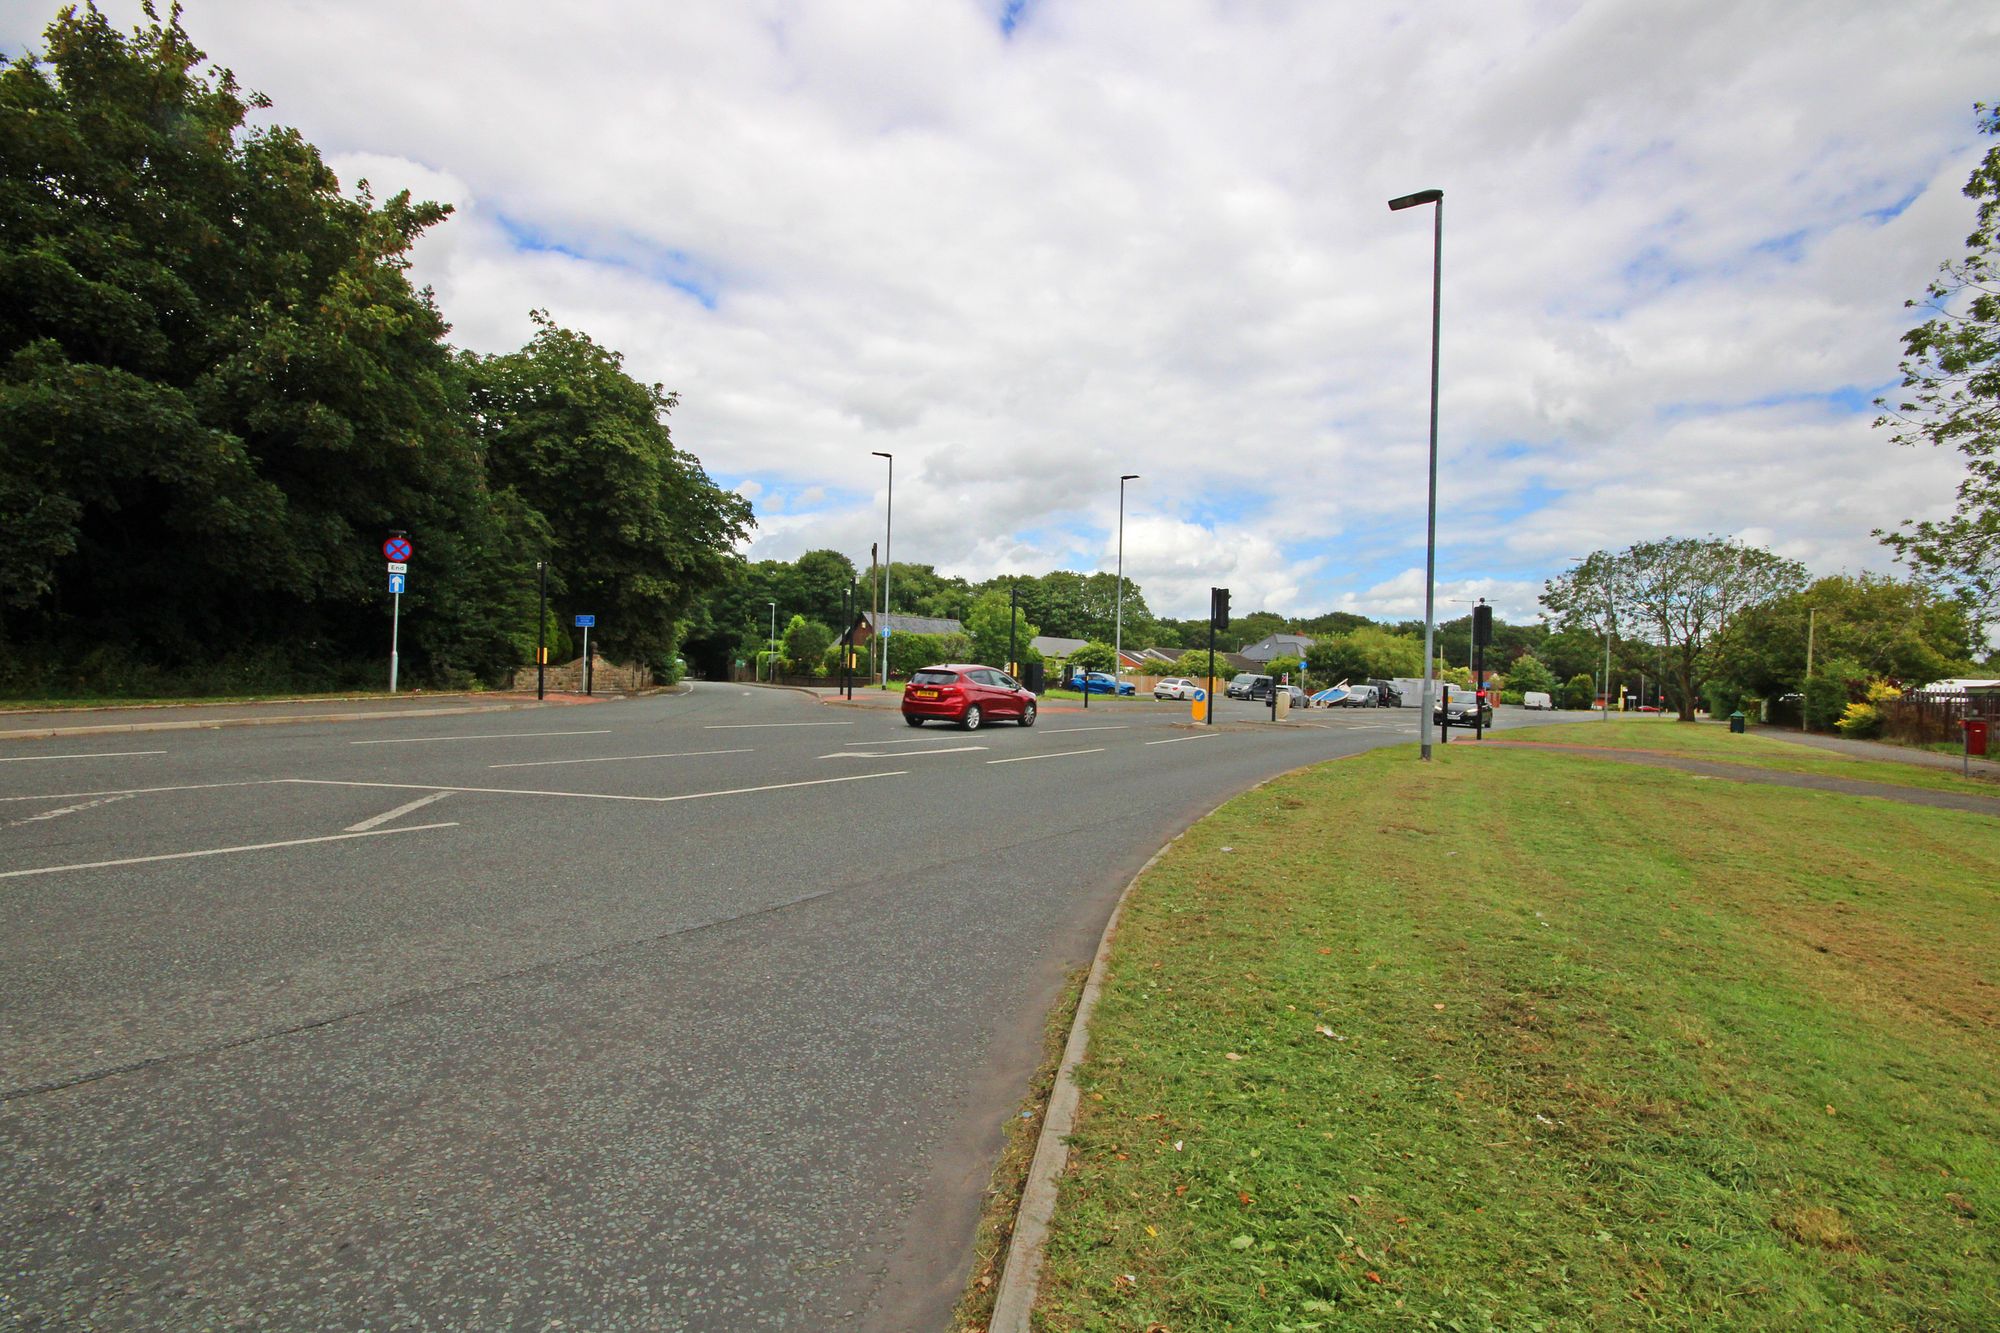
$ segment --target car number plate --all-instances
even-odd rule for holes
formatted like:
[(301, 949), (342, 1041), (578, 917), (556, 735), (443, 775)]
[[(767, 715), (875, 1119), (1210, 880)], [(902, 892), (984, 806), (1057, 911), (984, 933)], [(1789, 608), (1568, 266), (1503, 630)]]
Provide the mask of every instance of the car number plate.
[(913, 692), (913, 697), (928, 700), (939, 698), (938, 691), (931, 689), (918, 689)]

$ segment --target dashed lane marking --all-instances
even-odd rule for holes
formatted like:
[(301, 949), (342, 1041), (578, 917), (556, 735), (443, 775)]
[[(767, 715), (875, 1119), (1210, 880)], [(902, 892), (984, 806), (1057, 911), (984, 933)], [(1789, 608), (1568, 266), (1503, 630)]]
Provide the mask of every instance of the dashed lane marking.
[(1104, 746), (1099, 748), (1023, 756), (985, 761), (989, 764), (1002, 764), (1072, 756), (1104, 752)]
[(698, 757), (750, 753), (755, 750), (739, 748), (685, 752), (678, 752), (540, 761), (521, 761), (506, 763), (488, 764), (489, 768), (499, 769), (538, 766), (550, 766), (661, 759), (683, 757)]
[(439, 736), (381, 739), (350, 741), (350, 745), (371, 745), (457, 742), (500, 739), (507, 740), (528, 738), (557, 737), (610, 734), (610, 728), (595, 730), (557, 731), (526, 733), (498, 733), (467, 736)]
[(456, 822), (378, 829), (267, 843), (234, 846), (85, 863), (79, 863), (0, 872), (0, 879), (6, 879), (102, 868), (109, 868), (257, 851), (457, 827)]
[(471, 794), (497, 794), (661, 804), (740, 795), (837, 783), (854, 782), (906, 775), (907, 770), (886, 772), (664, 796), (594, 793), (553, 790), (495, 788), (476, 787), (456, 784), (424, 784), (293, 778), (274, 780), (280, 782), (307, 785), (326, 785), (394, 790), (461, 792)]
[(46, 755), (31, 755), (0, 757), (0, 763), (29, 762), (42, 762), (64, 760), (78, 760), (161, 755), (168, 752), (163, 750), (150, 750), (131, 752), (99, 752)]

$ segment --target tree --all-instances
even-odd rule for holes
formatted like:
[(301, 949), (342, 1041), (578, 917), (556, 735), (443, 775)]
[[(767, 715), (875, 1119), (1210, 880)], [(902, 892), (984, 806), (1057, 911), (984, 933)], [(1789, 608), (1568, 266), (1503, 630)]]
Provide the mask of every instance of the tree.
[[(1210, 656), (1206, 649), (1184, 651), (1175, 664), (1175, 673), (1185, 677), (1198, 680), (1206, 680), (1209, 669)], [(1238, 668), (1232, 665), (1218, 653), (1214, 659), (1215, 679), (1226, 681), (1233, 678), (1238, 672)]]
[(810, 673), (819, 667), (828, 648), (838, 636), (828, 625), (816, 620), (808, 620), (804, 615), (794, 615), (787, 624), (782, 640), (783, 657), (789, 670), (796, 674)]
[(1111, 644), (1100, 641), (1091, 641), (1072, 652), (1067, 660), (1070, 665), (1081, 670), (1112, 671), (1116, 663), (1116, 652)]
[(554, 538), (550, 558), (565, 574), (567, 598), (576, 610), (597, 613), (605, 646), (642, 663), (670, 662), (677, 652), (679, 623), (703, 588), (727, 576), (733, 545), (746, 537), (752, 521), (747, 501), (714, 485), (695, 459), (675, 448), (663, 419), (678, 400), (660, 386), (643, 384), (624, 372), (621, 355), (535, 311), (536, 336), (520, 353), (465, 360), (481, 436), (495, 483), (512, 488), (547, 519)]
[(1562, 688), (1561, 706), (1566, 709), (1586, 709), (1592, 707), (1595, 699), (1595, 679), (1587, 674), (1579, 673), (1571, 678)]
[(1010, 632), (1016, 662), (1028, 660), (1028, 655), (1035, 652), (1030, 646), (1030, 640), (1040, 634), (1040, 630), (1024, 618), (1015, 619), (1007, 593), (995, 590), (982, 593), (974, 602), (963, 623), (972, 643), (972, 660), (983, 663), (1004, 665), (1009, 663)]
[[(1994, 145), (1972, 171), (1963, 193), (1977, 202), (1976, 221), (1962, 259), (1945, 262), (1920, 303), (1932, 316), (1905, 335), (1901, 387), (1909, 394), (1891, 409), (1886, 399), (1876, 403), (1886, 411), (1875, 424), (1891, 426), (1898, 445), (1952, 446), (1965, 456), (1968, 471), (1957, 492), (1957, 508), (1948, 520), (1905, 521), (1897, 531), (1875, 533), (1922, 576), (1954, 591), (1985, 621), (2000, 617), (2000, 252), (1995, 246), (2000, 229), (2000, 144)], [(1976, 103), (1975, 120), (1982, 134), (2000, 137), (2000, 107)]]
[(1547, 666), (1530, 653), (1517, 658), (1504, 672), (1508, 690), (1524, 692), (1538, 691), (1553, 695), (1559, 688), (1557, 677)]
[(1682, 721), (1694, 720), (1695, 683), (1713, 639), (1725, 632), (1739, 613), (1798, 590), (1806, 580), (1803, 565), (1763, 550), (1712, 537), (1703, 539), (1673, 538), (1635, 544), (1620, 553), (1597, 552), (1545, 586), (1542, 601), (1564, 626), (1601, 623), (1614, 632), (1620, 620), (1632, 625), (1636, 635), (1654, 646), (1678, 684), (1678, 711)]
[(1866, 574), (1859, 576), (1836, 575), (1820, 579), (1801, 591), (1745, 611), (1716, 643), (1711, 667), (1740, 689), (1768, 698), (1798, 690), (1806, 671), (1809, 638), (1818, 663), (1841, 657), (1852, 659), (1868, 675), (1915, 685), (1971, 672), (1976, 628), (1965, 604), (1918, 582)]

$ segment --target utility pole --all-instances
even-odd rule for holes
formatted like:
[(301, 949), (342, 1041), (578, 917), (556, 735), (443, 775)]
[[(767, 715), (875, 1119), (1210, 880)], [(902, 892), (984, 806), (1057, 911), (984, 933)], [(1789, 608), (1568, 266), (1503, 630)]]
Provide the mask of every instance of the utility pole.
[(539, 592), (538, 623), (537, 700), (545, 699), (545, 676), (547, 657), (546, 628), (546, 608), (547, 566), (546, 561), (537, 561)]
[(1806, 674), (1801, 691), (1801, 732), (1808, 730), (1807, 709), (1813, 667), (1816, 626), (1816, 608), (1809, 608), (1809, 627), (1808, 650), (1806, 662)]

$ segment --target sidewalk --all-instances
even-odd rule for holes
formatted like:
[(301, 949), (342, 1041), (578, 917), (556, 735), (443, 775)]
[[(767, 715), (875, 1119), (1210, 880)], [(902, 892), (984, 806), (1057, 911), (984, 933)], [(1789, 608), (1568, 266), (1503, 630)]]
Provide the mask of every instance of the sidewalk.
[(348, 722), (397, 717), (440, 716), (517, 710), (548, 705), (595, 702), (615, 696), (550, 695), (538, 702), (532, 694), (496, 693), (473, 694), (417, 694), (340, 699), (326, 698), (223, 704), (159, 704), (0, 712), (0, 740), (8, 740), (299, 723)]
[(1989, 758), (1966, 758), (1882, 742), (1806, 733), (1793, 729), (1759, 725), (1751, 729), (1755, 735), (1846, 755), (1851, 757), (1902, 763), (2000, 779), (2000, 763)]

